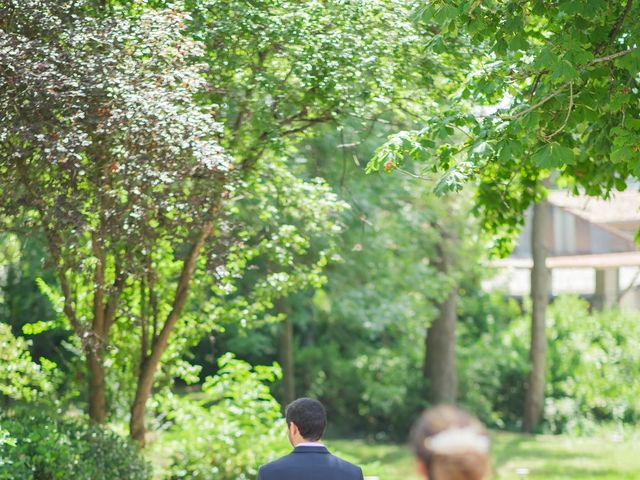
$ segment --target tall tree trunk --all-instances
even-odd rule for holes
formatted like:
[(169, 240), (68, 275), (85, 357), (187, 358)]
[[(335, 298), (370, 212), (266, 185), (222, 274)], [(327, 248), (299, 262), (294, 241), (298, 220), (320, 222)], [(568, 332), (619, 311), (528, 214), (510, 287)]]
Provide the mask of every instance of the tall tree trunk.
[(89, 417), (97, 423), (104, 424), (106, 417), (105, 380), (103, 354), (107, 331), (105, 319), (105, 278), (106, 260), (103, 248), (103, 241), (98, 232), (92, 232), (92, 250), (96, 260), (96, 265), (93, 280), (94, 284), (93, 301), (93, 316), (90, 335), (86, 338), (85, 349), (89, 371)]
[(93, 350), (89, 348), (86, 354), (89, 373), (89, 388), (88, 392), (89, 402), (89, 417), (94, 421), (100, 424), (104, 424), (106, 419), (105, 377), (103, 360), (101, 351), (97, 349)]
[(439, 313), (427, 330), (426, 343), (426, 351), (424, 369), (424, 373), (429, 385), (428, 398), (434, 404), (443, 403), (454, 403), (457, 397), (458, 380), (456, 362), (456, 335), (455, 330), (457, 318), (457, 306), (458, 294), (456, 288), (447, 296), (447, 299), (438, 306)]
[(280, 362), (282, 367), (283, 379), (283, 398), (286, 405), (290, 404), (295, 398), (294, 360), (293, 343), (293, 324), (288, 311), (285, 311), (285, 318), (282, 324), (282, 330), (280, 340)]
[(135, 395), (131, 408), (130, 425), (130, 436), (144, 446), (146, 433), (145, 420), (146, 403), (152, 392), (154, 376), (162, 356), (168, 344), (170, 336), (179, 318), (183, 307), (186, 302), (190, 284), (201, 251), (206, 241), (213, 232), (214, 220), (213, 218), (204, 224), (185, 261), (177, 286), (172, 308), (157, 337), (152, 343), (150, 354), (141, 361)]
[(531, 368), (527, 382), (523, 420), (523, 430), (530, 433), (538, 426), (542, 419), (545, 398), (544, 394), (545, 384), (545, 360), (547, 347), (545, 325), (546, 309), (549, 301), (550, 283), (550, 276), (546, 264), (548, 250), (545, 239), (548, 232), (549, 222), (549, 209), (547, 200), (543, 200), (535, 204), (533, 209), (531, 243), (532, 247), (533, 267), (531, 273), (531, 293), (532, 305), (530, 358)]
[[(454, 403), (457, 396), (458, 379), (456, 361), (456, 333), (458, 289), (455, 285), (448, 294), (445, 300), (438, 305), (438, 314), (426, 332), (426, 347), (424, 367), (424, 374), (428, 384), (428, 398), (433, 404), (444, 403)], [(437, 249), (438, 259), (434, 262), (439, 272), (446, 275), (450, 273), (451, 263), (445, 242), (447, 242), (447, 236), (443, 233), (441, 243)]]

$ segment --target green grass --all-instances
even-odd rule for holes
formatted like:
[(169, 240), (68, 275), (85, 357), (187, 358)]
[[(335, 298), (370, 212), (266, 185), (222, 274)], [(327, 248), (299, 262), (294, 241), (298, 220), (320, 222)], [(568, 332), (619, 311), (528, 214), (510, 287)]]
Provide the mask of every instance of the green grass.
[[(493, 479), (506, 480), (512, 479), (541, 480), (577, 479), (584, 480), (640, 480), (640, 447), (637, 440), (615, 441), (609, 438), (578, 438), (566, 436), (552, 436), (548, 435), (530, 436), (511, 433), (494, 433), (492, 437)], [(333, 452), (363, 466), (365, 475), (377, 476), (382, 480), (422, 480), (417, 476), (413, 458), (407, 446), (390, 444), (373, 444), (358, 440), (333, 440), (326, 442)], [(515, 471), (521, 467), (530, 470), (527, 476), (519, 476)]]

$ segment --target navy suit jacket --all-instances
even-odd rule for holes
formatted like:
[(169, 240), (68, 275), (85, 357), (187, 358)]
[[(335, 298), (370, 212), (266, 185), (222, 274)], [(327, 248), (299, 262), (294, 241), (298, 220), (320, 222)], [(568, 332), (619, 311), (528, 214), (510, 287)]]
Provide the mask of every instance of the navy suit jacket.
[(258, 480), (363, 480), (362, 469), (333, 455), (323, 446), (303, 446), (296, 448), (288, 455), (262, 466), (259, 471)]

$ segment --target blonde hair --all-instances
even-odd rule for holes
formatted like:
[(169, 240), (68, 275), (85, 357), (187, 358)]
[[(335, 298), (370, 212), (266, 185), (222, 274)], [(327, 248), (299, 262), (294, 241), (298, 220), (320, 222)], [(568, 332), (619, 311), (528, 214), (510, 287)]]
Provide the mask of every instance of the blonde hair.
[(443, 405), (426, 410), (416, 422), (412, 431), (412, 441), (415, 453), (425, 466), (429, 480), (485, 480), (489, 473), (489, 439), (484, 425), (470, 414), (456, 407)]

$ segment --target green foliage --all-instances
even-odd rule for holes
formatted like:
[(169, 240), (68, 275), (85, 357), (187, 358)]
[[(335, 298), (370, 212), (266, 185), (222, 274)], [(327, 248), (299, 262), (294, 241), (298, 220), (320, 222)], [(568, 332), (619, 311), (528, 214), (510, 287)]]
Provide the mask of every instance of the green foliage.
[[(590, 312), (588, 302), (574, 297), (561, 295), (550, 305), (548, 316), (548, 343), (545, 418), (545, 429), (552, 432), (589, 433), (597, 423), (634, 424), (640, 413), (640, 383), (638, 375), (638, 349), (637, 340), (640, 336), (637, 313), (612, 309), (599, 312)], [(530, 331), (528, 314), (522, 315), (511, 307), (495, 298), (494, 314), (490, 314), (485, 328), (479, 331), (465, 323), (460, 333), (459, 366), (462, 402), (490, 425), (501, 428), (518, 428), (522, 413), (524, 392), (529, 366), (528, 356)]]
[(588, 431), (594, 422), (626, 423), (635, 424), (640, 416), (640, 344), (640, 324), (637, 312), (614, 309), (590, 313), (588, 303), (575, 297), (560, 297), (553, 303), (549, 313), (550, 338), (547, 398), (545, 408), (545, 417), (552, 432), (564, 431), (579, 432)]
[[(261, 133), (249, 139), (260, 143), (262, 151), (245, 166), (242, 155), (228, 156), (217, 141), (223, 125), (214, 121), (215, 108), (199, 102), (214, 90), (202, 75), (207, 66), (194, 60), (206, 59), (209, 46), (184, 34), (189, 15), (174, 6), (158, 10), (139, 6), (130, 12), (117, 7), (107, 15), (89, 16), (86, 2), (59, 0), (45, 4), (36, 0), (7, 4), (8, 18), (3, 20), (0, 65), (6, 86), (0, 104), (5, 106), (2, 125), (0, 210), (11, 220), (10, 227), (24, 237), (35, 231), (43, 233), (57, 276), (58, 289), (49, 278), (38, 285), (57, 313), (57, 326), (75, 330), (73, 349), (87, 357), (94, 353), (106, 368), (108, 406), (120, 416), (128, 409), (140, 365), (161, 342), (156, 341), (172, 313), (180, 317), (165, 353), (156, 385), (167, 386), (177, 377), (193, 384), (199, 371), (182, 357), (187, 348), (220, 323), (236, 322), (246, 327), (266, 317), (274, 298), (323, 283), (322, 270), (334, 257), (334, 237), (340, 233), (338, 214), (346, 207), (323, 181), (298, 179), (275, 153)], [(196, 254), (194, 275), (184, 273), (191, 246)], [(191, 288), (184, 310), (176, 297)], [(47, 325), (36, 321), (26, 328), (33, 334)], [(202, 246), (197, 248), (198, 233), (208, 231)], [(233, 75), (227, 82), (241, 81)]]
[[(351, 344), (339, 344), (325, 333), (316, 347), (308, 346), (302, 349), (296, 357), (298, 372), (298, 385), (302, 385), (308, 394), (321, 399), (328, 409), (330, 429), (333, 434), (350, 435), (358, 434), (401, 440), (405, 437), (415, 417), (426, 404), (424, 397), (424, 382), (422, 378), (422, 351), (419, 347), (422, 342), (414, 342), (412, 349), (407, 340), (396, 339), (397, 344), (389, 347), (375, 347), (353, 336)], [(322, 347), (320, 343), (332, 340), (333, 344)], [(343, 334), (354, 333), (352, 327)]]
[(271, 395), (269, 385), (282, 375), (277, 365), (253, 367), (229, 354), (225, 354), (219, 361), (219, 370), (216, 375), (205, 380), (201, 393), (188, 397), (173, 397), (163, 406), (172, 425), (162, 435), (159, 441), (150, 447), (152, 456), (169, 456), (168, 464), (160, 475), (170, 479), (219, 480), (247, 480), (255, 477), (259, 466), (272, 458), (279, 451), (286, 451), (286, 426), (280, 412), (280, 406)]
[[(418, 7), (401, 0), (332, 0), (327, 2), (192, 0), (166, 7), (168, 2), (0, 0), (0, 222), (14, 234), (3, 234), (0, 264), (7, 265), (1, 318), (34, 337), (73, 327), (77, 336), (67, 345), (80, 356), (97, 351), (106, 369), (108, 403), (118, 418), (124, 418), (140, 371), (172, 311), (185, 261), (202, 225), (213, 224), (197, 260), (186, 301), (154, 380), (156, 425), (170, 412), (165, 455), (172, 478), (249, 479), (279, 434), (279, 409), (264, 384), (276, 379), (276, 371), (223, 357), (219, 375), (205, 382), (201, 400), (173, 397), (167, 388), (177, 377), (187, 383), (198, 382), (199, 367), (190, 364), (187, 349), (213, 330), (241, 331), (249, 355), (274, 357), (275, 301), (286, 302), (297, 329), (298, 388), (323, 399), (333, 421), (345, 428), (402, 437), (424, 400), (422, 339), (439, 302), (454, 286), (461, 286), (459, 366), (462, 400), (493, 426), (517, 427), (527, 369), (527, 323), (513, 305), (479, 293), (480, 234), (467, 216), (469, 204), (464, 185), (475, 180), (476, 211), (486, 229), (500, 237), (495, 247), (504, 254), (527, 206), (545, 194), (540, 182), (553, 175), (560, 185), (601, 197), (626, 186), (627, 177), (639, 177), (638, 27), (639, 6), (632, 2), (562, 0), (555, 3), (435, 0)], [(552, 309), (547, 425), (552, 431), (582, 429), (585, 420), (630, 422), (638, 417), (637, 346), (627, 332), (637, 332), (632, 315), (617, 313), (589, 314), (582, 303), (560, 298)], [(5, 396), (30, 400), (52, 390), (44, 373), (26, 352), (25, 342), (1, 328), (0, 390)], [(426, 185), (380, 176), (363, 180), (358, 158), (372, 158), (369, 169), (427, 177)], [(49, 248), (45, 256), (40, 246), (19, 248), (33, 231)], [(457, 259), (447, 273), (436, 268), (444, 251)], [(86, 371), (73, 365), (67, 382), (86, 381)], [(2, 449), (19, 437), (0, 431)], [(35, 277), (52, 310), (34, 292)], [(94, 312), (112, 314), (100, 328)], [(333, 189), (352, 200), (348, 210)], [(381, 135), (392, 136), (372, 155)], [(247, 331), (257, 326), (265, 326), (256, 336)], [(319, 169), (328, 181), (314, 179)]]
[(50, 373), (56, 366), (56, 364), (41, 357), (40, 363), (33, 362), (28, 349), (28, 343), (24, 338), (13, 336), (9, 325), (0, 322), (0, 398), (4, 396), (14, 400), (32, 401), (49, 394), (53, 391), (54, 387)]
[(211, 65), (207, 78), (212, 88), (211, 102), (219, 106), (221, 120), (225, 125), (225, 145), (231, 153), (246, 164), (252, 163), (264, 152), (282, 152), (303, 134), (318, 125), (343, 120), (352, 115), (365, 116), (388, 110), (394, 101), (400, 101), (402, 86), (411, 81), (410, 72), (429, 61), (413, 62), (409, 61), (422, 45), (410, 22), (410, 4), (398, 0), (306, 2), (271, 0), (251, 3), (241, 0), (186, 1), (193, 18), (190, 26), (194, 36), (206, 45), (205, 61)]
[(426, 46), (428, 54), (438, 58), (442, 77), (460, 80), (438, 84), (439, 103), (427, 107), (427, 119), (421, 129), (395, 134), (376, 154), (368, 166), (372, 170), (394, 170), (410, 158), (426, 165), (420, 175), (442, 175), (437, 192), (458, 191), (465, 182), (474, 181), (479, 185), (476, 195), (478, 213), (485, 228), (500, 237), (495, 249), (503, 255), (513, 246), (509, 240), (519, 229), (525, 209), (543, 194), (539, 182), (553, 174), (559, 185), (594, 196), (607, 196), (614, 190), (624, 190), (630, 177), (640, 178), (640, 149), (638, 142), (640, 106), (636, 100), (640, 85), (637, 74), (640, 51), (638, 45), (640, 6), (634, 2), (564, 0), (550, 4), (537, 1), (482, 2), (440, 0), (427, 3), (416, 12), (416, 30), (430, 33), (431, 39)]
[[(319, 289), (288, 296), (284, 301), (295, 330), (294, 364), (297, 393), (317, 396), (327, 405), (331, 426), (346, 433), (361, 432), (404, 438), (416, 413), (425, 405), (423, 371), (424, 335), (436, 311), (437, 304), (459, 280), (477, 276), (478, 233), (474, 222), (467, 221), (468, 197), (464, 195), (442, 199), (429, 195), (429, 186), (402, 177), (387, 179), (366, 177), (362, 168), (350, 158), (368, 158), (389, 127), (384, 124), (372, 126), (353, 121), (340, 130), (325, 128), (322, 135), (299, 146), (298, 168), (314, 173), (319, 169), (350, 203), (352, 208), (344, 211), (342, 221), (345, 225), (335, 249), (343, 260), (325, 270), (326, 283)], [(278, 357), (279, 325), (269, 325), (256, 331), (229, 328), (226, 333), (216, 336), (216, 349), (233, 351), (253, 363), (269, 362)], [(449, 272), (439, 272), (435, 265), (441, 248), (451, 250), (454, 259)], [(343, 149), (335, 148), (338, 143), (349, 145)], [(469, 292), (480, 287), (469, 285)]]
[(0, 412), (0, 425), (3, 431), (13, 439), (12, 442), (0, 441), (0, 479), (5, 480), (61, 480), (71, 478), (82, 480), (110, 480), (114, 479), (147, 480), (151, 479), (151, 469), (139, 455), (138, 449), (114, 433), (101, 427), (89, 424), (86, 420), (65, 418), (56, 412), (50, 412), (37, 406), (32, 405), (27, 408), (21, 408), (11, 412)]
[[(31, 335), (32, 327), (26, 324), (36, 323), (40, 326), (50, 326), (55, 317), (55, 313), (47, 299), (41, 293), (37, 283), (40, 276), (52, 284), (54, 280), (53, 273), (45, 266), (46, 248), (42, 239), (27, 240), (11, 234), (0, 234), (0, 266), (5, 272), (0, 291), (0, 322), (10, 324), (14, 334), (22, 334)], [(59, 364), (66, 362), (70, 355), (65, 350), (63, 345), (68, 333), (62, 329), (55, 329), (30, 337), (29, 349), (34, 359), (44, 357)]]
[[(168, 315), (155, 307), (153, 285), (160, 272), (170, 277), (158, 279), (174, 287), (181, 267), (155, 269), (157, 258), (175, 260), (184, 257), (184, 245), (193, 241), (194, 232), (211, 219), (213, 206), (218, 204), (230, 161), (216, 140), (221, 127), (208, 110), (193, 99), (204, 87), (203, 66), (191, 60), (202, 52), (198, 43), (183, 35), (185, 15), (176, 9), (146, 10), (136, 17), (126, 17), (120, 12), (110, 16), (87, 15), (88, 2), (68, 0), (46, 2), (28, 0), (16, 2), (0, 2), (0, 70), (2, 74), (0, 146), (0, 211), (12, 230), (23, 238), (34, 234), (46, 240), (50, 265), (54, 267), (59, 288), (41, 283), (61, 321), (59, 325), (75, 331), (75, 348), (87, 357), (95, 356), (101, 369), (113, 324), (120, 319), (120, 333), (132, 330), (132, 324), (144, 325), (150, 313)], [(145, 359), (147, 344), (131, 352), (136, 339), (131, 335), (111, 351)], [(126, 304), (123, 291), (136, 287), (143, 292), (149, 311)], [(154, 327), (163, 320), (153, 317)], [(155, 340), (159, 327), (150, 332)]]
[(524, 386), (529, 367), (528, 350), (529, 323), (523, 318), (521, 310), (514, 300), (508, 300), (500, 294), (475, 294), (470, 292), (462, 297), (459, 312), (460, 320), (457, 333), (458, 349), (459, 394), (461, 403), (490, 426), (505, 429), (517, 429), (521, 420), (524, 401)]

